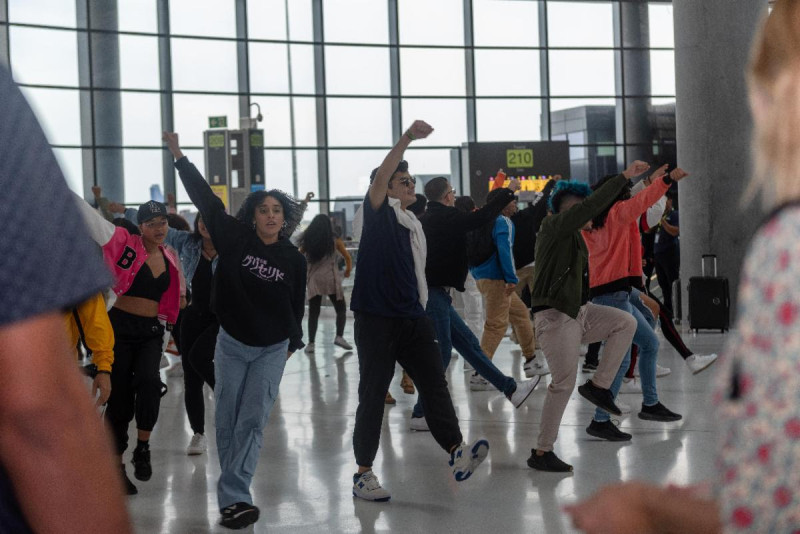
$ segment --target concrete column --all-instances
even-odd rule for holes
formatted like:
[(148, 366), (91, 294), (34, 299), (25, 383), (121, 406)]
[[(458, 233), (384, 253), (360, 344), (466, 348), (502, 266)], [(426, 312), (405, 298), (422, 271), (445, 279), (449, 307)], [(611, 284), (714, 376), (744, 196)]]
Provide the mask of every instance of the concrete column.
[(749, 242), (762, 216), (757, 205), (742, 207), (741, 198), (751, 172), (749, 153), (751, 124), (746, 92), (745, 73), (751, 43), (757, 23), (767, 6), (767, 0), (674, 0), (677, 144), (678, 164), (692, 175), (679, 185), (681, 245), (681, 273), (684, 315), (687, 310), (686, 286), (690, 277), (700, 275), (701, 254), (717, 254), (720, 276), (729, 277), (733, 320), (741, 265)]
[[(617, 86), (622, 85), (622, 91), (617, 92), (623, 95), (623, 100), (617, 104), (618, 128), (624, 123), (625, 160), (620, 168), (624, 168), (632, 160), (652, 161), (653, 157), (652, 142), (653, 138), (650, 120), (651, 70), (649, 47), (649, 8), (647, 2), (619, 2), (619, 24), (622, 50), (620, 54), (622, 65), (617, 70)], [(619, 108), (624, 107), (624, 111)]]
[[(101, 32), (79, 33), (79, 73), (82, 86), (91, 86), (96, 89), (81, 96), (82, 140), (84, 145), (94, 145), (93, 150), (84, 150), (84, 183), (95, 183), (101, 186), (106, 197), (124, 202), (124, 175), (122, 145), (122, 120), (121, 113), (119, 40), (117, 33), (106, 33), (118, 30), (117, 0), (76, 0), (78, 28), (105, 30)], [(112, 148), (96, 148), (107, 145)]]

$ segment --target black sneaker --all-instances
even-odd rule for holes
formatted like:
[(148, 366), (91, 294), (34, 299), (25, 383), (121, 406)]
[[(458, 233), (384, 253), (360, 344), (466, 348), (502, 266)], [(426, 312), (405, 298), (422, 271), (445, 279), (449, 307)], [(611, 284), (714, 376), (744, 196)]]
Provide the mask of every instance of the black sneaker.
[(221, 510), (221, 516), (220, 525), (230, 529), (241, 529), (253, 524), (259, 519), (260, 511), (256, 506), (243, 502), (239, 502)]
[(150, 460), (150, 452), (149, 447), (145, 448), (136, 447), (133, 452), (133, 456), (132, 463), (134, 467), (134, 474), (135, 478), (141, 481), (148, 481), (152, 475), (152, 468)]
[(668, 409), (662, 404), (659, 402), (651, 406), (642, 405), (642, 409), (637, 416), (641, 419), (646, 420), (665, 422), (677, 421), (683, 418), (681, 415), (673, 412)]
[(630, 441), (632, 437), (630, 434), (623, 432), (615, 425), (610, 421), (600, 422), (592, 420), (586, 431), (589, 435), (608, 441)]
[(532, 448), (531, 455), (527, 461), (528, 466), (536, 470), (552, 472), (573, 472), (573, 467), (559, 459), (554, 452), (550, 451), (544, 452), (542, 456), (537, 455), (536, 450)]
[(121, 464), (121, 467), (123, 482), (124, 489), (127, 495), (134, 495), (138, 494), (138, 490), (134, 484), (130, 480), (127, 476), (125, 466), (124, 464)]
[(596, 386), (588, 379), (584, 385), (578, 387), (579, 394), (593, 404), (611, 414), (620, 416), (622, 413), (615, 403), (612, 395), (610, 391)]
[(595, 372), (597, 369), (598, 364), (597, 363), (589, 362), (588, 361), (583, 363), (582, 368), (582, 372), (587, 373)]

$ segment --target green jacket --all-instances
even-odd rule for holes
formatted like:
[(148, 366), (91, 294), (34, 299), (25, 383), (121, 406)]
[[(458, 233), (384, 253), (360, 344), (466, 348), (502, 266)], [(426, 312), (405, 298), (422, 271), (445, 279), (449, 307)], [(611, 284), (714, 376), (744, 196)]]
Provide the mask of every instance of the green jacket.
[(588, 250), (580, 232), (583, 226), (611, 205), (627, 183), (627, 179), (621, 174), (609, 181), (582, 202), (558, 214), (552, 214), (545, 218), (537, 235), (535, 254), (535, 272), (531, 303), (532, 307), (547, 306), (554, 308), (576, 319), (582, 303), (583, 274), (588, 262)]

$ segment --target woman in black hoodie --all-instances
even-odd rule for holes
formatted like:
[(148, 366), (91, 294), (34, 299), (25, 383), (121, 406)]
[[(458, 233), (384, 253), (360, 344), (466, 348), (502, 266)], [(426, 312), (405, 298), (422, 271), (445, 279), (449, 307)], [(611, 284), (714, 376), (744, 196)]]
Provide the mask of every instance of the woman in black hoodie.
[(303, 214), (303, 205), (278, 190), (252, 192), (245, 200), (236, 217), (226, 214), (224, 205), (192, 163), (181, 152), (177, 134), (164, 132), (164, 139), (176, 160), (175, 164), (188, 195), (199, 210), (219, 257), (212, 288), (212, 308), (219, 320), (220, 328), (215, 354), (216, 437), (221, 470), (218, 486), (218, 501), (222, 516), (221, 525), (230, 528), (242, 528), (257, 521), (260, 512), (253, 504), (249, 489), (261, 447), (263, 430), (277, 395), (287, 357), (303, 346), (301, 325), (304, 312), (306, 284), (306, 260), (288, 239)]

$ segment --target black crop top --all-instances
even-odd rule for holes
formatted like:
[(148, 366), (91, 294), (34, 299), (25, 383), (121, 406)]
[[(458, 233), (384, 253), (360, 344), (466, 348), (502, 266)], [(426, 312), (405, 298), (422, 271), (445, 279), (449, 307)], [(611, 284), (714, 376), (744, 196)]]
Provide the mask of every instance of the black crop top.
[(151, 270), (147, 263), (144, 263), (134, 279), (131, 285), (124, 295), (134, 297), (143, 298), (159, 302), (164, 292), (168, 289), (170, 281), (169, 268), (166, 258), (164, 260), (167, 268), (158, 278), (154, 278)]

